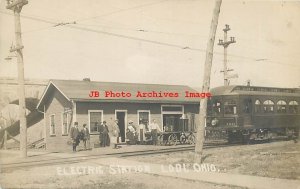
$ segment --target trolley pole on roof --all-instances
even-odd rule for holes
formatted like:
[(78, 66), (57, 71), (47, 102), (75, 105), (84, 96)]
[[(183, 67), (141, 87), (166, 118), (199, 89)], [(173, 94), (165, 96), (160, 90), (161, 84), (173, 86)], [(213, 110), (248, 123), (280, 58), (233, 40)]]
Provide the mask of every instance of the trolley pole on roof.
[[(213, 50), (218, 21), (220, 11), (222, 0), (216, 0), (215, 2), (215, 6), (211, 23), (210, 30), (209, 38), (208, 40), (206, 52), (206, 56), (204, 68), (204, 74), (202, 90), (204, 92), (208, 92), (210, 88), (210, 79), (212, 64), (213, 54)], [(196, 163), (202, 163), (202, 157), (204, 141), (205, 122), (207, 110), (207, 98), (201, 98), (200, 101), (199, 126), (198, 124), (197, 131), (195, 148), (194, 161)]]
[(15, 25), (15, 29), (16, 47), (11, 47), (10, 52), (16, 52), (17, 56), (18, 72), (18, 83), (19, 87), (18, 91), (19, 101), (19, 109), (20, 131), (20, 146), (21, 156), (23, 157), (27, 157), (27, 122), (26, 117), (25, 100), (25, 96), (24, 75), (24, 70), (23, 55), (22, 51), (23, 47), (22, 43), (21, 32), (20, 13), (24, 5), (28, 4), (28, 0), (7, 0), (7, 4), (6, 8), (12, 10), (14, 13)]
[[(232, 69), (228, 69), (227, 64), (227, 50), (228, 46), (232, 43), (236, 43), (235, 39), (234, 37), (230, 37), (230, 41), (227, 41), (227, 33), (230, 29), (229, 25), (227, 24), (226, 23), (224, 30), (223, 28), (224, 34), (224, 42), (223, 40), (219, 40), (218, 46), (219, 45), (220, 45), (224, 47), (224, 68), (222, 72), (224, 73), (224, 86), (228, 86), (229, 84), (229, 78), (230, 76), (228, 74), (229, 71), (233, 71)], [(238, 76), (233, 75), (235, 76), (231, 76), (231, 78), (236, 77)]]

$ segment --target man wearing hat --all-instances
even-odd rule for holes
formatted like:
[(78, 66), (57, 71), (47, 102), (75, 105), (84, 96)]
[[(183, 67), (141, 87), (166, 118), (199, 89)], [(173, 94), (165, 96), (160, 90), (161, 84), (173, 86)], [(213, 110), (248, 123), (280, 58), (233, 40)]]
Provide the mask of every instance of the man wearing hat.
[(128, 120), (130, 121), (127, 123), (129, 123), (128, 127), (129, 131), (135, 133), (136, 130), (134, 124), (133, 126), (133, 121), (132, 120)]
[(157, 145), (158, 133), (158, 132), (162, 132), (158, 124), (157, 124), (155, 119), (154, 118), (152, 122), (149, 126), (149, 130), (151, 131), (151, 133), (153, 145)]
[(109, 138), (108, 134), (109, 132), (107, 124), (106, 126), (106, 121), (103, 121), (103, 123), (100, 127), (99, 129), (100, 135), (100, 146), (103, 147), (109, 146)]
[(72, 140), (73, 148), (73, 152), (76, 152), (76, 148), (79, 143), (79, 139), (80, 135), (78, 127), (78, 122), (74, 122), (74, 126), (71, 128), (70, 133), (70, 137)]
[(89, 143), (90, 137), (89, 131), (86, 127), (86, 124), (83, 124), (83, 129), (81, 130), (83, 143), (84, 145), (84, 149), (86, 150), (87, 149), (87, 145), (86, 145), (88, 142), (88, 150), (90, 147)]

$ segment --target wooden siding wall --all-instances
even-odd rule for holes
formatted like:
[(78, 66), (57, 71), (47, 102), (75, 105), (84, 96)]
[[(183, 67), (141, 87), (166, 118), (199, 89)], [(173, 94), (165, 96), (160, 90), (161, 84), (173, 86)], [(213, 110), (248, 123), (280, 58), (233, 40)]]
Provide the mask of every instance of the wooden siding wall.
[[(77, 114), (76, 117), (81, 129), (84, 123), (89, 125), (88, 120), (88, 110), (103, 110), (103, 118), (107, 123), (109, 129), (110, 129), (115, 119), (115, 110), (127, 110), (127, 125), (129, 120), (132, 120), (134, 125), (138, 126), (138, 110), (150, 110), (150, 115), (151, 121), (155, 118), (157, 122), (162, 129), (161, 104), (151, 104), (129, 103), (113, 103), (109, 102), (105, 103), (87, 102), (76, 102), (76, 110)], [(184, 105), (185, 113), (194, 113), (198, 114), (199, 109), (197, 105)], [(93, 146), (94, 143), (98, 143), (99, 139), (99, 134), (91, 134), (91, 145)], [(198, 117), (196, 114), (196, 122)]]
[[(127, 103), (97, 102), (76, 102), (76, 120), (79, 124), (79, 128), (81, 131), (83, 123), (89, 126), (88, 119), (88, 110), (103, 110), (103, 120), (105, 120), (110, 130), (113, 123), (115, 119), (115, 110), (127, 110), (127, 125), (129, 120), (132, 120), (137, 127), (138, 121), (138, 110), (150, 110), (150, 116), (151, 120), (156, 119), (157, 123), (162, 127), (161, 105), (168, 105), (166, 104), (155, 104)], [(52, 97), (48, 100), (46, 114), (46, 122), (47, 126), (46, 130), (47, 136), (47, 150), (52, 151), (71, 151), (71, 146), (66, 144), (70, 136), (62, 135), (62, 114), (65, 108), (71, 108), (72, 104), (62, 95), (58, 92), (54, 90)], [(197, 105), (184, 105), (184, 113), (196, 113), (195, 120), (197, 125), (198, 120), (199, 106)], [(56, 134), (52, 136), (50, 134), (50, 115), (55, 114), (55, 128)], [(100, 134), (96, 133), (91, 135), (91, 147), (94, 147), (94, 144), (99, 142), (99, 135)]]
[[(64, 108), (71, 108), (72, 106), (71, 102), (70, 102), (59, 92), (55, 90), (49, 99), (47, 104), (46, 107), (46, 132), (47, 150), (52, 151), (64, 151), (64, 150), (69, 148), (71, 151), (72, 147), (66, 144), (69, 137), (68, 135), (62, 135), (62, 113), (64, 112)], [(50, 115), (51, 115), (54, 114), (55, 116), (55, 135), (50, 135)]]

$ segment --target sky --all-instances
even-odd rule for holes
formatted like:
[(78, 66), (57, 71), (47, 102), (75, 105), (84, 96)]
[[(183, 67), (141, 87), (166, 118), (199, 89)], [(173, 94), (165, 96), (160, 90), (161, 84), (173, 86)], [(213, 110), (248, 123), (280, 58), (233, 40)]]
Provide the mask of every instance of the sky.
[[(21, 14), (22, 33), (25, 73), (25, 78), (50, 79), (68, 79), (79, 80), (86, 78), (96, 81), (104, 81), (185, 85), (201, 88), (202, 84), (206, 49), (214, 5), (214, 1), (210, 0), (63, 0), (29, 0), (28, 4), (23, 7)], [(300, 87), (300, 1), (267, 0), (263, 1), (249, 0), (223, 0), (221, 8), (214, 50), (213, 65), (211, 73), (211, 87), (223, 86), (223, 76), (220, 72), (223, 68), (223, 47), (216, 44), (218, 40), (224, 37), (223, 29), (225, 24), (229, 24), (231, 29), (228, 33), (228, 37), (234, 36), (237, 41), (228, 47), (228, 68), (235, 69), (229, 74), (238, 74), (238, 78), (231, 79), (230, 84), (244, 85), (248, 79), (254, 86), (285, 87)], [(11, 11), (6, 8), (6, 1), (0, 0), (0, 77), (17, 77), (17, 65), (15, 57), (10, 62), (4, 59), (10, 55), (9, 51), (11, 44), (15, 44), (14, 27), (14, 18)], [(55, 26), (60, 23), (70, 24)]]

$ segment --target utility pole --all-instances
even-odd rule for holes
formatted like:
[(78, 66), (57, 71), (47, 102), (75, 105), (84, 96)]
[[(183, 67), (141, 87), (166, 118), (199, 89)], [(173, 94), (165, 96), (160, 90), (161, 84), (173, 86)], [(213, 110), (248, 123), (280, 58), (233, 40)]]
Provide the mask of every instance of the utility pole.
[(20, 130), (20, 146), (21, 156), (23, 157), (27, 157), (27, 126), (26, 117), (25, 100), (25, 96), (24, 75), (24, 67), (22, 49), (24, 48), (22, 44), (21, 32), (20, 13), (24, 5), (28, 4), (28, 0), (7, 0), (7, 4), (6, 8), (11, 10), (14, 12), (15, 24), (15, 29), (16, 47), (10, 49), (10, 52), (16, 52), (17, 56), (18, 72), (18, 83), (19, 87), (18, 91), (19, 99), (19, 110)]
[(218, 46), (219, 45), (220, 45), (224, 47), (224, 70), (222, 71), (224, 74), (224, 86), (228, 86), (229, 84), (229, 78), (233, 78), (238, 76), (236, 75), (229, 76), (228, 73), (229, 71), (233, 71), (233, 69), (228, 69), (227, 64), (227, 50), (228, 46), (232, 43), (234, 43), (236, 42), (234, 37), (230, 37), (230, 41), (227, 41), (227, 33), (230, 29), (229, 25), (226, 24), (224, 30), (223, 28), (224, 34), (224, 42), (223, 40), (219, 40)]
[[(209, 39), (207, 44), (206, 55), (205, 63), (204, 68), (204, 74), (202, 90), (204, 92), (208, 92), (210, 88), (210, 79), (212, 64), (213, 54), (213, 50), (218, 21), (220, 11), (222, 0), (216, 0), (215, 2), (215, 6), (211, 23), (210, 30)], [(197, 163), (202, 163), (202, 157), (204, 140), (205, 122), (207, 110), (207, 98), (201, 98), (200, 101), (199, 125), (197, 128), (197, 131), (195, 149), (194, 162)]]

